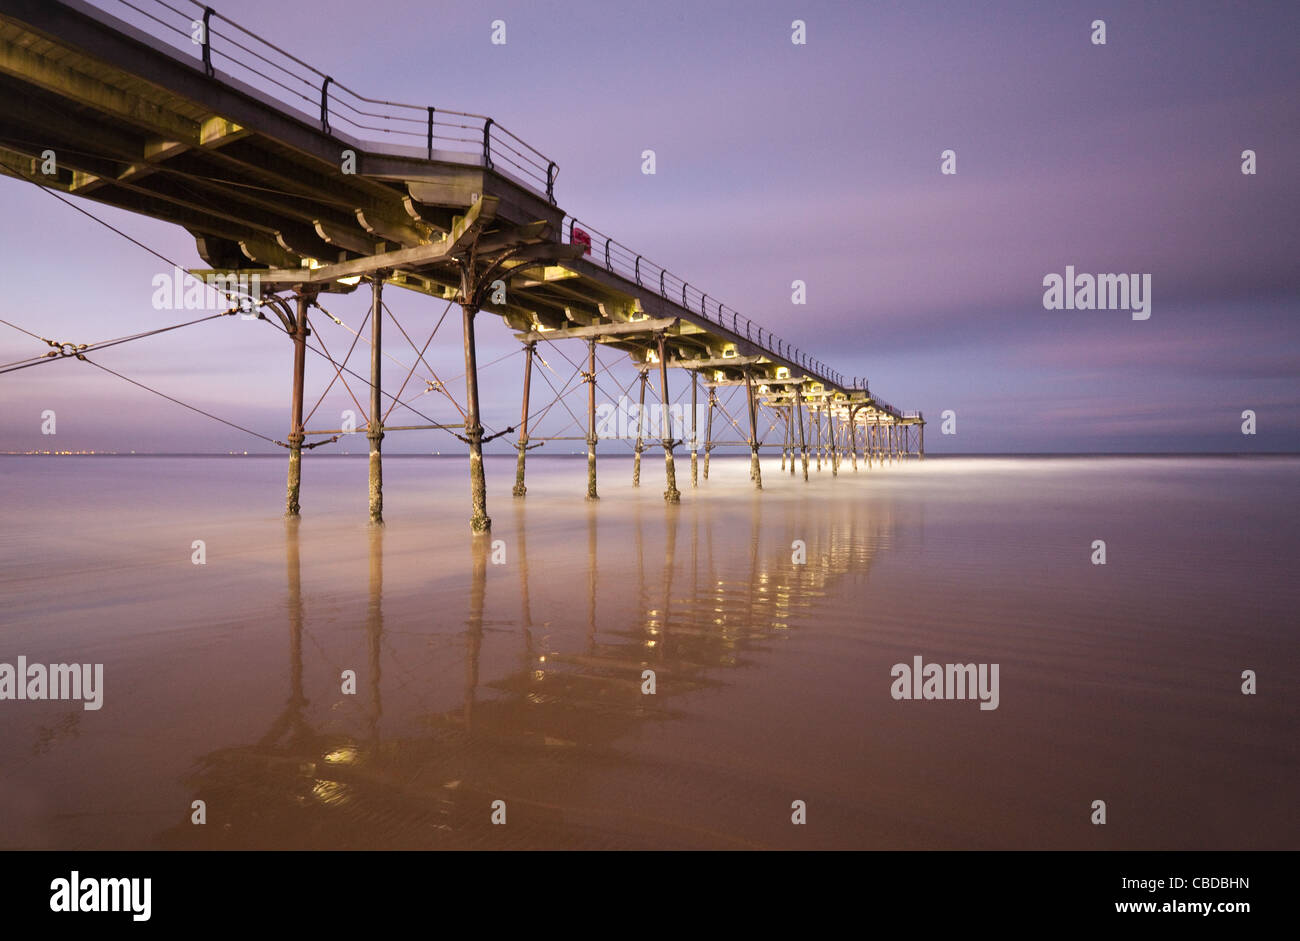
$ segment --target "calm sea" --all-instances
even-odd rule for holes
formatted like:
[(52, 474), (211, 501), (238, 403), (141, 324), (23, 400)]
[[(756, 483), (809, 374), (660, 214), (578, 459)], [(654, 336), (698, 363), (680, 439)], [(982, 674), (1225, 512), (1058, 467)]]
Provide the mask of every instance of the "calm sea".
[[(648, 451), (639, 490), (631, 487), (630, 458), (601, 458), (599, 503), (586, 503), (583, 460), (532, 458), (527, 499), (511, 499), (514, 458), (488, 458), (490, 539), (470, 537), (467, 462), (450, 458), (390, 458), (385, 462), (386, 526), (367, 525), (365, 459), (306, 459), (300, 523), (283, 521), (283, 458), (0, 457), (3, 527), (0, 531), (0, 663), (103, 663), (102, 709), (66, 701), (0, 701), (0, 846), (39, 848), (839, 847), (844, 848), (1297, 848), (1299, 648), (1300, 458), (953, 458), (794, 479), (767, 458), (761, 494), (749, 484), (747, 458), (715, 458), (709, 480), (691, 489), (688, 460), (677, 462), (682, 505), (664, 506), (662, 461)], [(893, 665), (998, 664), (998, 708), (981, 710), (979, 699), (894, 699)], [(1093, 825), (1094, 801), (1105, 801), (1106, 825)], [(1243, 671), (1254, 671), (1257, 693), (1243, 694)], [(1106, 565), (1093, 564), (1095, 540), (1105, 541)], [(194, 801), (204, 801), (206, 823), (192, 823)], [(803, 801), (806, 824), (792, 824), (795, 801)]]

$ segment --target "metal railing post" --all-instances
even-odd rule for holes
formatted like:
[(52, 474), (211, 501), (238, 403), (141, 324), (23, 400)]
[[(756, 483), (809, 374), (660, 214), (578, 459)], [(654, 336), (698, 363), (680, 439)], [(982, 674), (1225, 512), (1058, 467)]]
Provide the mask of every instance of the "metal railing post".
[(210, 19), (214, 11), (211, 7), (205, 7), (203, 17), (203, 34), (202, 57), (205, 73), (209, 77), (214, 77), (214, 68), (211, 61), (210, 24)]
[(328, 111), (328, 87), (333, 81), (332, 77), (326, 76), (322, 84), (321, 97), (321, 109), (320, 118), (323, 132), (328, 136), (331, 132)]

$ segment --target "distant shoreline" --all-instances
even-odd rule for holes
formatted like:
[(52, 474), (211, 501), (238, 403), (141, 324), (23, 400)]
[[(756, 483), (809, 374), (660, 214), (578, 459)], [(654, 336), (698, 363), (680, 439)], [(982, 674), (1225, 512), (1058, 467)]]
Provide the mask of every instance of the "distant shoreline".
[[(980, 458), (993, 459), (1052, 459), (1073, 458), (1088, 459), (1111, 458), (1283, 458), (1300, 457), (1300, 452), (1278, 452), (985, 452), (927, 454), (925, 461)], [(228, 458), (285, 459), (284, 452), (223, 453), (219, 452), (86, 452), (0, 452), (0, 457), (37, 458), (91, 457), (96, 458)], [(465, 459), (466, 453), (435, 454), (408, 452), (384, 452), (384, 459)], [(528, 461), (543, 459), (551, 460), (569, 459), (586, 461), (586, 452), (540, 454), (533, 451)], [(312, 455), (311, 459), (345, 459), (368, 460), (366, 451), (348, 454), (330, 453)], [(741, 449), (726, 453), (715, 448), (714, 457), (748, 457), (748, 451)], [(516, 459), (515, 452), (485, 453), (484, 458)], [(600, 455), (611, 458), (624, 456), (620, 454)], [(690, 453), (679, 449), (678, 456)], [(918, 458), (912, 457), (907, 462), (916, 462)]]

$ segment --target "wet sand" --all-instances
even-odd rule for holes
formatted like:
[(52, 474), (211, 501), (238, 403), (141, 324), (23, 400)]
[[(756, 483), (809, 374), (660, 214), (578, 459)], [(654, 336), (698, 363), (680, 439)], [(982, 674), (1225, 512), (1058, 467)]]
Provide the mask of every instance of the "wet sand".
[[(714, 458), (710, 480), (691, 490), (688, 460), (677, 463), (682, 505), (664, 506), (661, 462), (648, 457), (635, 491), (629, 457), (600, 458), (600, 502), (586, 504), (583, 460), (530, 457), (528, 498), (512, 500), (514, 457), (487, 459), (491, 540), (470, 537), (466, 464), (453, 458), (390, 458), (385, 462), (386, 526), (366, 524), (365, 458), (305, 460), (301, 522), (282, 521), (284, 460), (245, 458), (0, 458), (4, 525), (0, 533), (0, 662), (104, 663), (103, 709), (87, 712), (79, 702), (0, 701), (0, 846), (7, 848), (991, 848), (1158, 849), (1297, 848), (1297, 751), (1300, 458), (943, 459), (794, 480), (767, 457), (761, 495), (749, 485), (747, 457)], [(891, 698), (891, 666), (924, 661), (1000, 664), (1000, 705)], [(1107, 541), (1107, 565), (1090, 564), (1093, 539)], [(1258, 695), (1241, 694), (1244, 669), (1258, 672)], [(1090, 824), (1092, 801), (1106, 801), (1107, 825)], [(792, 801), (806, 801), (807, 825), (791, 825)], [(192, 800), (207, 803), (206, 825), (190, 824)], [(192, 565), (193, 540), (205, 541), (206, 565)], [(806, 542), (807, 564), (792, 563), (793, 541)], [(505, 801), (507, 824), (490, 823), (496, 800)], [(341, 692), (343, 671), (356, 672), (355, 695)], [(655, 671), (655, 694), (643, 694), (643, 670)]]

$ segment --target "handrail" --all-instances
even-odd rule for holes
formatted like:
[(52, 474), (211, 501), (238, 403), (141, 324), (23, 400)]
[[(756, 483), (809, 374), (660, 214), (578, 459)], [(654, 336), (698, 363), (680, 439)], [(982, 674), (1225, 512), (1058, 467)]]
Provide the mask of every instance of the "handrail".
[(206, 76), (218, 79), (215, 59), (219, 59), (223, 78), (242, 80), (300, 110), (319, 101), (319, 127), (329, 136), (339, 129), (371, 144), (387, 141), (424, 152), (429, 160), (434, 158), (435, 141), (456, 152), (477, 149), (486, 169), (504, 171), (554, 204), (559, 165), (488, 116), (366, 97), (211, 7), (194, 0), (88, 0), (92, 5), (171, 45), (174, 50), (183, 53), (195, 50)]
[[(673, 290), (672, 301), (688, 312), (699, 311), (699, 316), (728, 330), (737, 337), (757, 344), (765, 351), (791, 364), (801, 367), (820, 380), (843, 390), (866, 390), (866, 380), (853, 379), (851, 386), (844, 375), (805, 353), (765, 328), (717, 301), (716, 314), (709, 311), (711, 297), (661, 265), (656, 264), (627, 246), (571, 215), (566, 215), (560, 229), (562, 236), (567, 228), (568, 244), (583, 244), (588, 254), (593, 254), (593, 246), (603, 245), (603, 268), (641, 287), (652, 284), (656, 273), (658, 277), (658, 294), (666, 301), (670, 300), (669, 287)], [(583, 237), (575, 241), (575, 230)]]
[[(109, 7), (125, 21), (182, 52), (196, 46), (205, 73), (216, 80), (215, 56), (222, 60), (225, 78), (236, 79), (235, 69), (252, 74), (283, 91), (289, 105), (298, 109), (318, 103), (321, 131), (331, 136), (337, 123), (369, 141), (366, 132), (376, 132), (391, 140), (411, 141), (433, 160), (436, 142), (446, 144), (451, 150), (476, 151), (485, 168), (493, 170), (499, 162), (517, 176), (519, 182), (543, 194), (552, 205), (558, 164), (486, 115), (370, 98), (363, 95), (198, 0), (171, 0), (194, 8), (193, 16), (163, 0), (88, 0), (99, 8)], [(596, 238), (604, 238), (605, 269), (643, 285), (643, 269), (658, 270), (660, 296), (667, 301), (669, 282), (681, 285), (681, 307), (691, 312), (691, 291), (698, 295), (700, 316), (727, 329), (724, 314), (730, 312), (730, 332), (762, 346), (791, 365), (796, 364), (824, 382), (846, 388), (845, 377), (720, 302), (713, 318), (708, 312), (708, 295), (609, 237), (587, 226), (584, 230), (589, 253)], [(576, 218), (569, 216), (569, 243), (573, 243)], [(877, 400), (877, 405), (900, 417), (893, 407)], [(866, 384), (854, 378), (852, 388), (866, 389)], [(284, 102), (284, 96), (253, 82)], [(229, 30), (216, 30), (214, 21), (227, 25)], [(141, 8), (149, 4), (160, 16)], [(195, 35), (202, 28), (201, 41)]]

